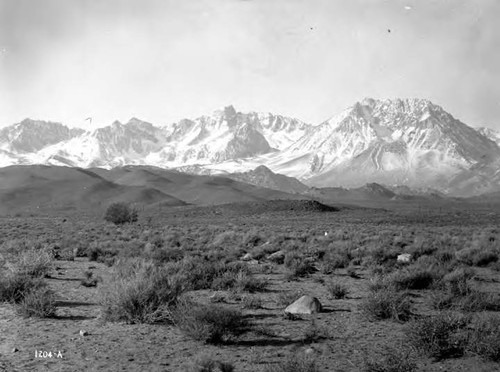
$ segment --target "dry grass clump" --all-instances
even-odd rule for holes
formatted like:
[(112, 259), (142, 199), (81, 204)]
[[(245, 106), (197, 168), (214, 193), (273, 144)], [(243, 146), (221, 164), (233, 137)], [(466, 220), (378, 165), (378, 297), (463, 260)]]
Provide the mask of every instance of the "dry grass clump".
[[(52, 257), (48, 250), (32, 244), (27, 243), (26, 246), (21, 246), (21, 251), (17, 254), (10, 254), (8, 261), (3, 262), (0, 275), (0, 302), (10, 302), (18, 304), (19, 309), (23, 315), (30, 316), (44, 316), (46, 313), (48, 317), (54, 312), (49, 309), (53, 307), (50, 302), (52, 298), (44, 287), (43, 277), (47, 276), (51, 271), (53, 267)], [(46, 294), (47, 298), (40, 297), (40, 293)], [(42, 302), (45, 300), (49, 302)]]
[(53, 268), (53, 258), (51, 253), (46, 249), (30, 248), (20, 252), (17, 256), (12, 257), (11, 261), (6, 263), (7, 268), (16, 275), (34, 277), (44, 277), (49, 275)]
[(408, 293), (395, 290), (394, 288), (387, 287), (385, 288), (379, 288), (374, 291), (372, 290), (364, 300), (360, 303), (360, 308), (366, 317), (372, 320), (382, 320), (389, 319), (399, 321), (405, 321), (409, 320), (412, 314), (412, 305)]
[(227, 341), (232, 338), (236, 337), (249, 330), (249, 324), (247, 320), (241, 312), (218, 305), (211, 304), (207, 305), (198, 304), (184, 298), (176, 307), (172, 314), (174, 324), (184, 333), (188, 336), (198, 341), (213, 344), (219, 344)]
[(475, 320), (472, 324), (473, 329), (470, 333), (468, 349), (471, 353), (479, 355), (485, 359), (496, 362), (500, 362), (500, 318), (498, 315), (488, 314), (483, 314), (475, 319)]
[(417, 365), (413, 356), (407, 348), (402, 347), (400, 348), (389, 348), (384, 351), (383, 355), (375, 357), (365, 360), (362, 371), (365, 372), (412, 372), (417, 371)]
[(287, 279), (291, 280), (307, 276), (316, 271), (312, 261), (308, 259), (305, 259), (303, 255), (298, 252), (292, 251), (285, 254), (284, 265), (288, 270), (286, 275)]
[(20, 303), (29, 292), (38, 290), (44, 286), (45, 284), (41, 278), (34, 278), (29, 276), (16, 273), (9, 271), (4, 271), (0, 276), (0, 302), (9, 302)]
[(84, 278), (80, 280), (81, 285), (87, 287), (96, 287), (99, 280), (96, 276), (95, 278), (94, 272), (90, 270), (88, 270), (84, 272)]
[(262, 299), (260, 296), (250, 295), (246, 295), (242, 297), (241, 303), (243, 308), (246, 309), (258, 309), (262, 308)]
[(460, 315), (445, 312), (439, 314), (415, 320), (410, 323), (405, 331), (406, 338), (408, 343), (417, 350), (428, 356), (438, 360), (446, 358), (462, 356), (467, 348), (468, 337), (466, 328), (470, 322), (470, 318)]
[(469, 284), (469, 280), (474, 276), (474, 270), (467, 268), (459, 268), (445, 275), (439, 283), (439, 290), (433, 293), (431, 297), (431, 303), (434, 308), (439, 310), (454, 309), (467, 312), (486, 311), (484, 310), (498, 311), (500, 308), (500, 298), (493, 294), (480, 292)]
[(337, 299), (341, 299), (345, 298), (348, 294), (349, 290), (346, 286), (335, 282), (331, 280), (326, 282), (326, 287), (329, 293), (333, 298)]
[(129, 323), (154, 323), (171, 321), (171, 309), (176, 305), (178, 298), (185, 290), (183, 278), (178, 275), (172, 275), (168, 268), (157, 266), (150, 261), (140, 260), (133, 260), (132, 263), (122, 263), (123, 267), (118, 263), (118, 267), (109, 283), (101, 291), (101, 308), (103, 319), (110, 321), (123, 321)]
[(39, 289), (31, 290), (27, 292), (19, 303), (16, 309), (19, 314), (24, 317), (31, 317), (46, 318), (55, 316), (56, 310), (56, 302), (54, 293), (50, 289), (46, 288), (41, 288)]

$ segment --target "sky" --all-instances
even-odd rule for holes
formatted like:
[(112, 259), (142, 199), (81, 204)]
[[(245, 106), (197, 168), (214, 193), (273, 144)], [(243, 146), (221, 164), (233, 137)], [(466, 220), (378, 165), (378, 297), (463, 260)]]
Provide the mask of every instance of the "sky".
[(393, 98), (426, 98), (441, 106), (455, 117), (471, 126), (488, 126), (500, 131), (500, 0), (130, 0), (0, 0), (0, 127), (18, 122), (26, 118), (56, 121), (89, 129), (136, 117), (162, 126), (183, 118), (195, 118), (231, 104), (239, 111), (258, 111), (278, 113), (315, 124), (367, 97), (382, 99)]

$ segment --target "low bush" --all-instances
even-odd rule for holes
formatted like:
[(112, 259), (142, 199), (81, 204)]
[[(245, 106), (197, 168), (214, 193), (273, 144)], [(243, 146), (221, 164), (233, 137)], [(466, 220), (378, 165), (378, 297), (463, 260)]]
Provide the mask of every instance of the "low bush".
[(245, 295), (247, 296), (243, 296), (242, 301), (242, 307), (246, 309), (258, 309), (262, 308), (262, 301), (261, 297), (257, 296)]
[(297, 252), (288, 252), (285, 256), (284, 262), (285, 266), (288, 270), (286, 275), (288, 279), (294, 279), (307, 276), (312, 273), (316, 271), (312, 261), (307, 259), (304, 259), (303, 255), (302, 255)]
[(337, 283), (333, 281), (328, 281), (326, 284), (327, 289), (329, 293), (333, 298), (338, 299), (342, 299), (346, 297), (349, 292), (348, 288), (344, 285)]
[(84, 277), (80, 282), (82, 286), (89, 287), (93, 287), (97, 286), (98, 280), (94, 275), (94, 273), (90, 270), (88, 270), (84, 272)]
[(389, 348), (384, 351), (383, 355), (371, 358), (364, 361), (363, 372), (412, 372), (417, 371), (417, 365), (410, 351), (404, 348)]
[(136, 222), (138, 219), (138, 212), (133, 208), (126, 203), (120, 202), (112, 203), (107, 209), (105, 213), (104, 219), (109, 222), (111, 222), (117, 225)]
[(435, 270), (422, 268), (418, 267), (414, 268), (410, 267), (403, 269), (399, 270), (391, 274), (390, 279), (394, 284), (396, 288), (404, 290), (404, 289), (408, 289), (417, 290), (426, 289), (432, 286), (435, 280), (439, 279), (439, 274)]
[(172, 308), (176, 305), (178, 298), (184, 291), (184, 279), (178, 275), (171, 275), (170, 271), (163, 267), (159, 267), (148, 261), (139, 261), (134, 265), (127, 265), (128, 271), (118, 269), (105, 287), (101, 288), (101, 307), (103, 318), (109, 321), (124, 321), (128, 323), (147, 323), (170, 322)]
[(28, 292), (19, 303), (16, 310), (21, 316), (26, 317), (34, 317), (43, 318), (54, 317), (56, 312), (56, 305), (55, 296), (53, 292), (47, 288), (42, 288), (40, 289), (33, 289)]
[(212, 344), (219, 344), (224, 342), (247, 331), (249, 328), (248, 320), (238, 311), (225, 308), (219, 305), (210, 304), (206, 305), (197, 304), (185, 299), (178, 304), (173, 313), (173, 319), (176, 326), (184, 333), (188, 336), (196, 340)]
[(268, 284), (268, 281), (265, 279), (258, 278), (252, 274), (244, 271), (241, 271), (237, 273), (236, 279), (234, 285), (235, 290), (242, 292), (248, 292), (252, 293), (264, 291)]
[(409, 324), (405, 332), (406, 339), (411, 346), (425, 355), (439, 360), (446, 358), (455, 357), (463, 355), (467, 345), (467, 335), (466, 328), (470, 321), (470, 319), (461, 315), (457, 315), (450, 313), (442, 313), (428, 317), (415, 320)]
[(412, 306), (408, 294), (405, 292), (399, 292), (389, 288), (385, 288), (379, 290), (370, 292), (368, 296), (364, 299), (360, 305), (361, 310), (370, 320), (379, 320), (390, 319), (398, 321), (405, 321), (409, 320), (412, 314), (411, 310)]
[[(233, 288), (236, 284), (239, 276), (250, 275), (250, 271), (248, 267), (245, 263), (237, 262), (226, 263), (219, 261), (207, 261), (203, 259), (190, 257), (180, 261), (176, 266), (179, 273), (185, 277), (188, 288), (192, 290), (206, 289), (221, 290), (225, 290)], [(251, 285), (251, 283), (246, 284)]]
[(344, 268), (348, 267), (350, 262), (350, 258), (347, 254), (337, 253), (329, 253), (324, 256), (320, 264), (320, 271), (324, 274), (329, 274), (333, 273), (335, 269)]
[(44, 277), (49, 275), (53, 268), (53, 258), (51, 253), (46, 249), (31, 248), (21, 252), (10, 261), (7, 265), (9, 270), (22, 276), (39, 277)]
[(493, 315), (489, 314), (480, 316), (472, 323), (473, 329), (470, 333), (470, 337), (468, 347), (468, 351), (481, 356), (485, 359), (496, 362), (500, 362), (500, 318), (497, 314)]
[(25, 298), (28, 293), (34, 290), (39, 290), (46, 285), (41, 278), (34, 278), (30, 276), (7, 271), (0, 274), (0, 302), (8, 302), (19, 303)]

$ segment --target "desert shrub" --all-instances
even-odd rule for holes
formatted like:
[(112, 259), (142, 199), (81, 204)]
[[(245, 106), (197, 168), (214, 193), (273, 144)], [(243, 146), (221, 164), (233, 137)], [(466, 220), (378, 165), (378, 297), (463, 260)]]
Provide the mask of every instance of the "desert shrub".
[(25, 250), (13, 257), (11, 262), (7, 263), (8, 269), (13, 272), (22, 276), (39, 277), (45, 277), (50, 273), (53, 267), (53, 263), (52, 256), (47, 249), (30, 248), (30, 249)]
[[(360, 279), (361, 277), (358, 273), (355, 267), (351, 266), (350, 265), (347, 269), (347, 274), (352, 278), (356, 279)], [(352, 265), (352, 260), (351, 263)]]
[(338, 299), (342, 299), (346, 297), (349, 292), (348, 288), (344, 285), (337, 283), (333, 281), (328, 281), (326, 284), (327, 289), (329, 293), (333, 298)]
[(464, 312), (492, 311), (500, 311), (500, 299), (495, 295), (490, 293), (486, 293), (480, 292), (476, 290), (471, 290), (468, 294), (456, 300), (456, 308)]
[(483, 315), (477, 318), (473, 323), (473, 329), (470, 333), (470, 337), (468, 347), (468, 351), (481, 356), (486, 359), (497, 362), (500, 362), (500, 317), (497, 315)]
[(117, 225), (136, 222), (138, 218), (137, 210), (130, 206), (126, 203), (120, 202), (112, 203), (107, 209), (105, 213), (104, 219), (109, 222), (111, 222)]
[(456, 255), (457, 260), (462, 263), (471, 266), (475, 266), (482, 267), (487, 266), (498, 261), (498, 253), (491, 249), (485, 249), (471, 247), (469, 248), (465, 248), (457, 252)]
[(313, 355), (294, 354), (286, 358), (286, 360), (279, 363), (266, 366), (263, 372), (319, 372), (320, 369), (316, 360)]
[(160, 248), (153, 249), (150, 253), (149, 251), (145, 256), (157, 262), (162, 263), (173, 261), (179, 261), (183, 259), (185, 254), (184, 250), (180, 248), (169, 248), (164, 247)]
[(455, 258), (455, 253), (453, 250), (449, 249), (444, 249), (442, 250), (438, 250), (434, 255), (434, 256), (440, 263), (444, 264), (451, 263)]
[(196, 357), (188, 364), (183, 367), (183, 372), (233, 372), (235, 367), (228, 363), (222, 362), (214, 359), (211, 355), (204, 354)]
[(366, 298), (361, 302), (360, 307), (361, 311), (371, 320), (379, 320), (390, 319), (398, 321), (406, 321), (410, 319), (411, 315), (411, 302), (409, 298), (408, 293), (395, 291), (394, 289), (388, 288), (384, 288), (379, 290), (370, 292)]
[(245, 263), (235, 262), (226, 263), (221, 261), (208, 261), (198, 258), (194, 258), (190, 257), (183, 260), (178, 263), (178, 272), (184, 276), (189, 289), (195, 290), (204, 289), (224, 290), (233, 288), (236, 284), (239, 276), (250, 274), (249, 268)]
[(183, 278), (178, 275), (173, 275), (167, 268), (157, 266), (147, 261), (139, 261), (136, 265), (126, 265), (128, 272), (122, 271), (115, 272), (107, 286), (101, 289), (101, 307), (103, 318), (110, 321), (124, 321), (128, 323), (148, 323), (167, 322), (171, 321), (171, 310), (184, 290)]
[(89, 261), (105, 262), (111, 259), (115, 260), (115, 257), (119, 255), (120, 251), (123, 247), (122, 243), (118, 242), (102, 241), (93, 241), (88, 247), (86, 253)]
[(37, 277), (34, 278), (30, 276), (21, 274), (17, 272), (5, 271), (0, 274), (0, 302), (10, 302), (19, 303), (25, 298), (27, 294), (34, 290), (39, 290), (46, 285), (41, 278)]
[(390, 279), (397, 289), (410, 289), (417, 290), (426, 289), (432, 286), (435, 280), (438, 279), (440, 274), (431, 268), (413, 267), (409, 267), (396, 271), (390, 275)]
[(94, 275), (94, 273), (90, 270), (88, 270), (84, 272), (84, 277), (80, 282), (82, 286), (89, 287), (93, 287), (97, 286), (98, 280)]
[(467, 337), (466, 328), (470, 319), (461, 315), (457, 315), (450, 313), (442, 313), (428, 317), (415, 320), (410, 323), (405, 331), (406, 338), (409, 344), (417, 350), (430, 357), (441, 359), (463, 355), (467, 344)]
[(262, 301), (261, 297), (257, 296), (253, 296), (247, 295), (242, 297), (242, 307), (246, 309), (258, 309), (262, 308)]
[(372, 265), (380, 265), (388, 263), (388, 262), (396, 260), (398, 255), (400, 254), (400, 249), (395, 247), (387, 247), (380, 244), (370, 249), (368, 254), (363, 261), (368, 261)]
[(467, 281), (472, 278), (475, 273), (473, 269), (458, 268), (451, 272), (445, 275), (442, 279), (440, 283), (441, 288), (455, 296), (464, 296), (468, 294), (471, 290)]
[(42, 288), (38, 289), (32, 289), (25, 294), (22, 299), (19, 303), (16, 310), (21, 316), (26, 317), (31, 317), (46, 318), (55, 316), (56, 310), (55, 300), (55, 296), (53, 292), (47, 288)]
[(252, 274), (244, 271), (239, 271), (237, 274), (236, 279), (234, 284), (234, 288), (238, 291), (250, 292), (251, 293), (260, 292), (264, 291), (268, 284), (268, 281), (265, 279), (258, 278)]
[(480, 251), (475, 254), (472, 258), (472, 264), (475, 266), (482, 267), (487, 266), (492, 263), (494, 263), (498, 261), (498, 254), (495, 252), (490, 250), (488, 251)]
[(284, 263), (286, 268), (288, 269), (287, 276), (288, 279), (293, 279), (307, 276), (312, 273), (316, 271), (316, 269), (313, 264), (310, 260), (306, 259), (300, 254), (297, 252), (288, 252), (285, 256)]
[(362, 371), (365, 372), (412, 372), (417, 371), (417, 365), (410, 351), (405, 348), (389, 348), (384, 351), (383, 355), (375, 357), (365, 360)]
[(350, 258), (347, 254), (335, 253), (326, 254), (320, 264), (320, 269), (323, 274), (331, 274), (335, 269), (342, 268), (346, 268), (350, 262)]
[(247, 319), (238, 311), (225, 308), (219, 305), (212, 304), (206, 305), (197, 304), (185, 299), (178, 304), (173, 313), (174, 322), (184, 334), (196, 340), (212, 344), (219, 344), (224, 342), (231, 338), (239, 335), (245, 332), (250, 328)]

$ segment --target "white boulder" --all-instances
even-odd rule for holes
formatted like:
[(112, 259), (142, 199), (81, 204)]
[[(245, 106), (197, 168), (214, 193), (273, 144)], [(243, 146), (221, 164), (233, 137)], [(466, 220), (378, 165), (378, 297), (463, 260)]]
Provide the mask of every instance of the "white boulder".
[(408, 253), (404, 253), (397, 256), (397, 262), (405, 263), (409, 263), (411, 261), (412, 257), (412, 255)]
[(285, 309), (285, 313), (294, 314), (311, 314), (321, 312), (322, 306), (320, 302), (317, 298), (306, 295), (304, 295), (297, 300), (291, 304)]

